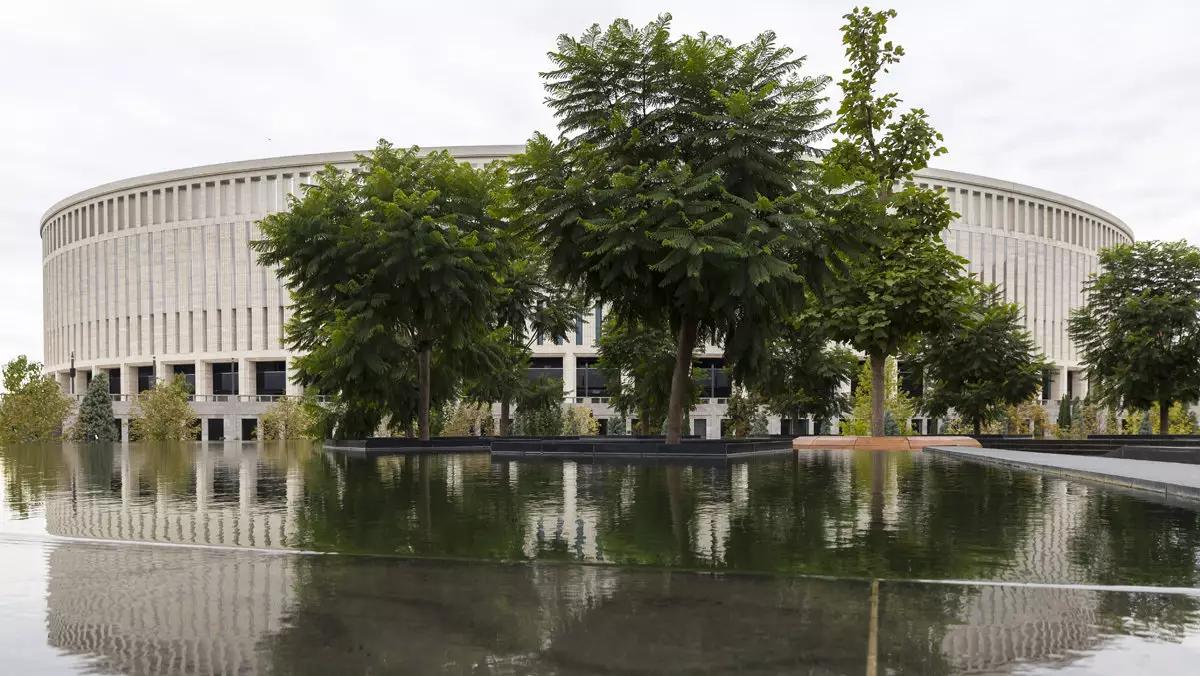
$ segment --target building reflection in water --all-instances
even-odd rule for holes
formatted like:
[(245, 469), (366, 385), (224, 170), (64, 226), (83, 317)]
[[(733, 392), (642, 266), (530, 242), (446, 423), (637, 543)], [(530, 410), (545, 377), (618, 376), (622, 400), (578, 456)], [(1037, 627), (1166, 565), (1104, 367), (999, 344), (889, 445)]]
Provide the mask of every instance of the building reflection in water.
[[(100, 451), (67, 446), (57, 489), (46, 493), (46, 526), (52, 534), (93, 539), (221, 546), (232, 550), (73, 543), (56, 545), (49, 557), (48, 630), (53, 647), (94, 658), (102, 667), (125, 673), (353, 673), (396, 669), (412, 673), (588, 673), (607, 669), (680, 674), (690, 669), (862, 674), (870, 654), (879, 673), (964, 673), (1005, 671), (1019, 664), (1061, 664), (1111, 645), (1113, 636), (1148, 632), (1173, 642), (1196, 631), (1196, 598), (1181, 595), (1116, 593), (1057, 587), (945, 585), (884, 580), (879, 586), (876, 622), (872, 625), (870, 580), (721, 576), (551, 562), (646, 563), (724, 569), (771, 569), (773, 560), (802, 569), (819, 556), (827, 567), (858, 565), (883, 577), (954, 577), (952, 550), (926, 561), (903, 547), (948, 518), (976, 519), (980, 504), (939, 503), (935, 488), (959, 477), (914, 464), (908, 456), (839, 454), (782, 465), (737, 464), (727, 468), (610, 466), (569, 462), (492, 463), (485, 457), (389, 458), (367, 468), (303, 452), (231, 444), (196, 453), (129, 447)], [(958, 544), (997, 560), (973, 573), (999, 580), (1060, 583), (1079, 573), (1081, 534), (1097, 500), (1085, 486), (1020, 475), (1008, 492), (1034, 495), (1037, 509), (1015, 510), (1000, 536)], [(245, 549), (320, 548), (371, 543), (377, 552), (470, 553), (475, 534), (505, 529), (510, 522), (519, 555), (538, 562), (516, 566), (274, 554)], [(367, 535), (353, 531), (363, 519), (340, 521), (354, 505), (379, 512)], [(816, 538), (798, 560), (795, 549), (810, 532)]]

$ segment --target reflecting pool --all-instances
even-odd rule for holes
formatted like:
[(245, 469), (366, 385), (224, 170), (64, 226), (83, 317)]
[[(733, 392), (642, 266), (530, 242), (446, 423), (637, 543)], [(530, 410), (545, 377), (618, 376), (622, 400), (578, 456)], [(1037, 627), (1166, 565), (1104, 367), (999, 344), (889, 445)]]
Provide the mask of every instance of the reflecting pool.
[(945, 673), (1191, 673), (1200, 652), (1200, 511), (1102, 487), (922, 454), (833, 451), (710, 466), (492, 460), (487, 454), (425, 455), (354, 461), (310, 446), (226, 443), (176, 446), (29, 446), (0, 449), (0, 649), (22, 673), (480, 673), (513, 674), (684, 673), (936, 674)]

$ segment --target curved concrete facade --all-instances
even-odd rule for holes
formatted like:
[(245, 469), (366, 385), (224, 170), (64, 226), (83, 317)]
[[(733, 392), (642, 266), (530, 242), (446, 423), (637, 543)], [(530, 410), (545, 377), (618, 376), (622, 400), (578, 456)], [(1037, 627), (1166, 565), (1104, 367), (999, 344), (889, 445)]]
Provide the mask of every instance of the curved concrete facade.
[[(118, 415), (124, 415), (127, 398), (148, 378), (191, 372), (194, 379), (197, 411), (203, 419), (222, 418), (222, 437), (239, 439), (243, 423), (260, 414), (276, 395), (297, 393), (286, 377), (291, 355), (282, 345), (282, 327), (288, 316), (287, 292), (272, 271), (258, 265), (248, 243), (257, 237), (257, 220), (280, 209), (323, 166), (355, 167), (355, 152), (342, 152), (236, 162), (153, 174), (102, 185), (64, 199), (49, 209), (42, 219), (45, 368), (70, 392), (82, 393), (90, 374), (106, 370), (114, 382)], [(985, 281), (1002, 285), (1008, 298), (1026, 306), (1026, 321), (1040, 346), (1060, 369), (1046, 398), (1058, 399), (1065, 387), (1082, 394), (1076, 351), (1066, 336), (1065, 322), (1070, 310), (1082, 303), (1082, 281), (1098, 269), (1097, 252), (1101, 247), (1134, 240), (1131, 229), (1110, 213), (1071, 198), (1028, 186), (962, 173), (931, 169), (918, 173), (918, 183), (942, 188), (959, 217), (946, 234), (947, 246), (970, 261), (969, 270)], [(577, 359), (594, 356), (596, 329), (602, 310), (581, 319), (573, 341), (536, 345), (536, 355), (559, 360), (567, 390), (575, 388)], [(479, 165), (519, 152), (522, 146), (469, 146), (448, 148), (458, 158)], [(704, 432), (715, 435), (725, 404), (718, 394), (703, 400), (692, 419), (714, 420)], [(598, 406), (597, 415), (606, 416), (607, 400), (574, 391), (576, 402)], [(705, 356), (720, 357), (719, 348), (709, 345)], [(270, 374), (272, 387), (262, 387), (261, 374)], [(73, 363), (77, 371), (74, 383), (67, 375)]]

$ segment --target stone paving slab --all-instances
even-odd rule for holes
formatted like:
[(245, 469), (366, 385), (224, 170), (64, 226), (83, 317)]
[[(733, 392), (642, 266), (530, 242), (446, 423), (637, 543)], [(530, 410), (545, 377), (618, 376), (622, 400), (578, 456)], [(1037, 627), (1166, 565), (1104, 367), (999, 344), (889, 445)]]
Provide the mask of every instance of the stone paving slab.
[(946, 446), (929, 446), (924, 451), (976, 462), (1032, 471), (1069, 478), (1084, 479), (1158, 494), (1200, 503), (1200, 466), (1166, 462), (1102, 457), (1078, 456), (982, 448), (978, 449)]

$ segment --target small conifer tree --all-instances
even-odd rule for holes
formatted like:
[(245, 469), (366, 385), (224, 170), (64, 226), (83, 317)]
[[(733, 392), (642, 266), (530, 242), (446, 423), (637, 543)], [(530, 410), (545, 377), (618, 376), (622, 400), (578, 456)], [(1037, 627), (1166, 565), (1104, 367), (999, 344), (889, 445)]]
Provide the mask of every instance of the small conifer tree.
[(77, 441), (115, 442), (120, 440), (114, 425), (114, 417), (111, 398), (109, 391), (109, 381), (106, 374), (102, 373), (92, 379), (82, 400), (71, 437)]

